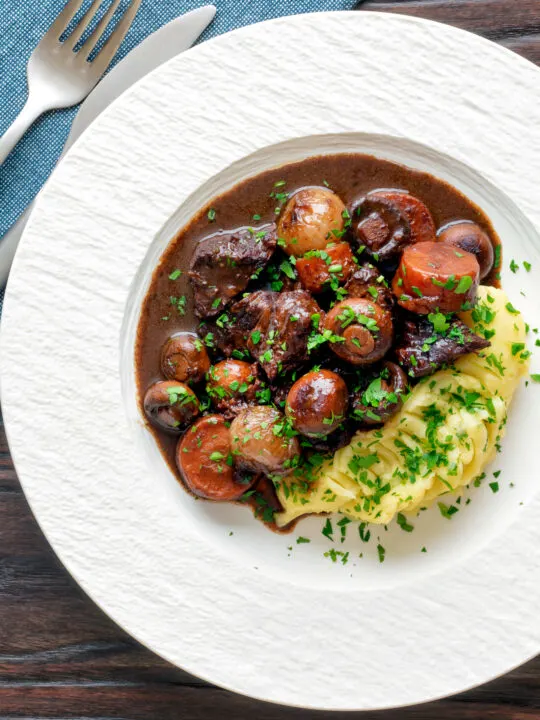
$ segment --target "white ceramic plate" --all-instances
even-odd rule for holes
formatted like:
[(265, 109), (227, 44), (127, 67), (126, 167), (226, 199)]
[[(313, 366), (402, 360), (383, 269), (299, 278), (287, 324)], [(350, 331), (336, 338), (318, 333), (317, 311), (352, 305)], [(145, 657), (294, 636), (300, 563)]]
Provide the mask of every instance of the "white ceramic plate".
[[(283, 19), (244, 29), (209, 42), (166, 64), (119, 99), (74, 146), (45, 189), (17, 254), (3, 314), (1, 366), (3, 408), (14, 461), (33, 510), (59, 557), (85, 590), (112, 618), (153, 651), (202, 678), (256, 698), (305, 707), (349, 710), (401, 706), (456, 693), (507, 671), (540, 651), (539, 586), (540, 499), (536, 495), (540, 386), (522, 389), (512, 409), (504, 451), (498, 459), (501, 491), (493, 495), (487, 486), (474, 492), (472, 504), (448, 522), (435, 512), (425, 513), (410, 536), (395, 527), (377, 532), (365, 547), (356, 534), (337, 548), (351, 554), (347, 566), (324, 557), (331, 544), (320, 534), (321, 519), (309, 519), (287, 538), (269, 533), (243, 509), (193, 501), (171, 476), (139, 418), (134, 400), (133, 343), (139, 306), (156, 261), (171, 237), (208, 198), (254, 172), (319, 152), (366, 151), (427, 170), (454, 183), (485, 209), (503, 238), (506, 269), (511, 258), (533, 262), (533, 272), (504, 273), (503, 281), (512, 299), (534, 326), (540, 304), (538, 228), (540, 224), (540, 74), (534, 66), (493, 44), (453, 28), (394, 15), (371, 13), (333, 13)], [(377, 535), (387, 552), (383, 565), (377, 560)], [(298, 534), (313, 538), (310, 544), (296, 545)]]

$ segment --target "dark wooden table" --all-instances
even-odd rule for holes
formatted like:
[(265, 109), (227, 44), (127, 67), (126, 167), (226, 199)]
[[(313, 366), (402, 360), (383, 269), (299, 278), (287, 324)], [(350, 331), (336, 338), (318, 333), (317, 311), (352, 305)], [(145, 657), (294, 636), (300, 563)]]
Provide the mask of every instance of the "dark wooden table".
[[(0, 425), (0, 720), (11, 718), (127, 718), (135, 720), (222, 720), (276, 720), (339, 717), (334, 713), (314, 713), (278, 707), (246, 699), (206, 684), (159, 659), (131, 639), (108, 619), (79, 589), (56, 559), (32, 517), (13, 468), (2, 427)], [(456, 25), (488, 37), (540, 64), (540, 0), (364, 0), (358, 10), (376, 10), (416, 15)], [(540, 720), (540, 657), (508, 675), (480, 688), (448, 700), (398, 711), (360, 714), (364, 720), (419, 720)]]

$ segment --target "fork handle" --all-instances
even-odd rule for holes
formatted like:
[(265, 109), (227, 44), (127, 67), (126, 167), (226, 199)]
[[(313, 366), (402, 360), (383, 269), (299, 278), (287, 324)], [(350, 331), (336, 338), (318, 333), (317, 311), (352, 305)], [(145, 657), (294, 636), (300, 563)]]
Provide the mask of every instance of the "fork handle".
[(0, 139), (0, 165), (2, 164), (28, 129), (44, 111), (43, 105), (35, 102), (29, 97), (23, 108), (12, 124)]

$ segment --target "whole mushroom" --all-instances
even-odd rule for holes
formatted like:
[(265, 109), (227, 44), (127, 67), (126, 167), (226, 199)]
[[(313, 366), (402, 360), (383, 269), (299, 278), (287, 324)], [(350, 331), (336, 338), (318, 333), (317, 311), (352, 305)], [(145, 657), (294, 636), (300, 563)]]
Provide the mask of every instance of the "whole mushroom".
[(403, 398), (408, 389), (407, 377), (404, 372), (397, 364), (388, 361), (383, 364), (383, 371), (365, 387), (354, 392), (353, 399), (353, 413), (355, 418), (367, 425), (377, 425), (385, 422), (398, 412), (403, 403)]
[(328, 435), (337, 429), (342, 423), (345, 418), (348, 407), (348, 391), (344, 380), (337, 374), (328, 370), (311, 371), (304, 375), (294, 383), (288, 394), (286, 402), (286, 414), (290, 419), (294, 428), (300, 433), (309, 437), (319, 437)]
[(173, 433), (180, 433), (184, 427), (200, 414), (199, 402), (194, 392), (184, 383), (173, 381), (158, 381), (149, 387), (144, 397), (143, 403), (145, 412), (151, 423), (160, 429)]
[(201, 381), (210, 368), (210, 360), (205, 346), (195, 333), (187, 332), (180, 332), (167, 340), (163, 346), (161, 356), (161, 369), (164, 376), (169, 379), (187, 383), (197, 383)]
[(325, 318), (325, 329), (331, 331), (330, 347), (337, 356), (356, 366), (369, 365), (381, 359), (391, 347), (393, 335), (393, 324), (391, 312), (376, 303), (364, 298), (348, 298), (334, 306)]
[(494, 250), (493, 245), (488, 235), (480, 226), (475, 223), (467, 221), (460, 221), (446, 226), (439, 231), (438, 240), (451, 245), (455, 248), (475, 255), (480, 268), (480, 278), (481, 280), (488, 276), (493, 268), (494, 262)]

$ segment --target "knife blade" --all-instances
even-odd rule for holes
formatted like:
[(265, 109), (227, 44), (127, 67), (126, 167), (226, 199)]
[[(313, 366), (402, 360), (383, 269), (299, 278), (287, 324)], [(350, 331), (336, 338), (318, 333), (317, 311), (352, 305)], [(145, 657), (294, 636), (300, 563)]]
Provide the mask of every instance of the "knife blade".
[[(165, 62), (191, 47), (213, 19), (216, 13), (216, 6), (208, 5), (187, 13), (163, 26), (145, 39), (114, 67), (108, 73), (82, 103), (74, 120), (59, 161), (63, 158), (69, 148), (95, 119), (118, 97), (136, 82)], [(34, 205), (35, 199), (17, 220), (0, 241), (0, 288), (5, 285), (17, 247)]]

